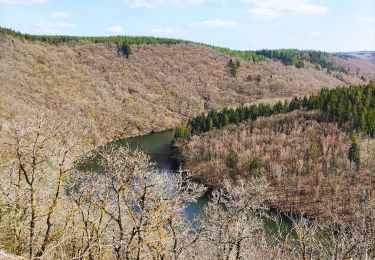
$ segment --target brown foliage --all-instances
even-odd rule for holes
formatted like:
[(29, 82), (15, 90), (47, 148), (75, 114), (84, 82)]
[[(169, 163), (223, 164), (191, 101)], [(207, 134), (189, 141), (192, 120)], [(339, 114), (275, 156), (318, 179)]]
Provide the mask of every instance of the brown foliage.
[(229, 150), (233, 149), (238, 153), (239, 159), (238, 167), (240, 176), (244, 178), (251, 178), (256, 177), (249, 169), (249, 164), (253, 156), (260, 156), (262, 163), (262, 173), (272, 187), (272, 194), (276, 196), (277, 200), (269, 205), (280, 209), (285, 212), (305, 213), (310, 216), (324, 218), (333, 213), (341, 215), (352, 215), (358, 199), (366, 191), (371, 198), (372, 190), (371, 185), (374, 180), (375, 158), (374, 141), (364, 138), (361, 152), (364, 162), (358, 172), (350, 162), (347, 155), (350, 144), (349, 136), (335, 124), (327, 122), (318, 122), (320, 115), (315, 113), (298, 112), (285, 115), (281, 115), (268, 118), (259, 119), (253, 123), (239, 127), (231, 126), (222, 130), (216, 130), (206, 134), (191, 137), (191, 139), (179, 144), (185, 167), (196, 173), (196, 178), (208, 185), (216, 187), (220, 186), (224, 179), (228, 179), (230, 174), (225, 164)]
[[(81, 122), (92, 127), (92, 132), (89, 141), (95, 144), (99, 143), (102, 137), (111, 138), (120, 134), (127, 136), (146, 133), (152, 130), (156, 131), (173, 127), (190, 117), (209, 109), (218, 108), (252, 102), (261, 99), (283, 98), (315, 92), (324, 87), (341, 85), (345, 83), (357, 84), (363, 82), (355, 77), (348, 77), (344, 82), (322, 71), (309, 67), (298, 69), (293, 66), (285, 66), (278, 62), (269, 60), (255, 64), (243, 61), (235, 79), (228, 74), (226, 63), (231, 58), (211, 48), (192, 44), (166, 45), (132, 45), (133, 54), (129, 60), (118, 54), (117, 47), (113, 44), (76, 43), (55, 45), (18, 39), (7, 35), (0, 35), (0, 80), (1, 84), (0, 95), (0, 119), (16, 118), (22, 115), (30, 116), (40, 111), (52, 111), (57, 118), (69, 118), (77, 115)], [(255, 80), (258, 74), (263, 79), (259, 83)], [(254, 80), (246, 80), (250, 74)]]
[[(204, 216), (196, 216), (193, 223), (186, 218), (185, 210), (188, 205), (201, 197), (206, 187), (191, 181), (189, 174), (161, 172), (153, 169), (148, 157), (142, 152), (125, 147), (118, 149), (111, 147), (101, 150), (99, 160), (104, 169), (84, 172), (74, 169), (75, 160), (85, 146), (73, 131), (73, 124), (38, 117), (23, 124), (6, 125), (6, 137), (1, 139), (1, 144), (8, 148), (1, 155), (2, 162), (0, 172), (0, 258), (11, 259), (23, 259), (3, 251), (31, 258), (50, 259), (246, 259), (373, 259), (375, 252), (373, 237), (375, 233), (375, 202), (368, 190), (362, 189), (350, 223), (334, 218), (336, 225), (315, 222), (302, 218), (292, 219), (292, 229), (286, 232), (277, 228), (272, 234), (263, 223), (263, 218), (269, 219), (265, 206), (273, 201), (272, 184), (265, 174), (256, 178), (242, 178), (238, 176), (236, 183), (224, 181), (222, 187), (214, 191), (204, 209)], [(329, 137), (339, 131), (335, 125), (325, 131), (313, 122), (311, 113), (306, 120), (278, 117), (279, 123), (285, 122), (279, 133), (292, 136), (295, 143), (302, 138), (298, 129), (304, 128), (309, 133), (310, 124)], [(259, 120), (255, 129), (269, 129), (268, 133), (275, 131), (273, 122)], [(316, 153), (308, 153), (317, 161), (323, 149), (318, 148)], [(280, 218), (274, 217), (277, 227), (281, 227)], [(257, 141), (256, 137), (249, 143)]]

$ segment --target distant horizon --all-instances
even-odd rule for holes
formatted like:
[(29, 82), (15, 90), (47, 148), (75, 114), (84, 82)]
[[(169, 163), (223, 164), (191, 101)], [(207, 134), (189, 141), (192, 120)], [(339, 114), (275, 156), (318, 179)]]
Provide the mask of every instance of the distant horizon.
[(318, 50), (329, 52), (354, 52), (366, 50), (375, 50), (375, 1), (369, 0), (354, 1), (350, 0), (333, 0), (328, 2), (323, 0), (167, 0), (135, 0), (81, 1), (67, 0), (63, 1), (53, 0), (0, 0), (0, 26), (13, 29), (20, 32), (35, 35), (105, 36), (127, 35), (132, 36), (146, 36), (163, 38), (184, 39), (189, 41), (238, 50), (285, 49)]
[[(43, 36), (56, 36), (79, 37), (115, 37), (144, 37), (157, 38), (166, 39), (179, 40), (189, 42), (195, 44), (199, 44), (212, 47), (220, 48), (224, 48), (237, 51), (257, 51), (264, 50), (267, 48), (257, 49), (234, 49), (229, 47), (217, 45), (214, 45), (203, 42), (199, 42), (187, 39), (182, 38), (168, 37), (159, 36), (145, 35), (128, 35), (124, 34), (102, 35), (83, 35), (61, 34), (32, 34), (25, 32), (19, 31), (12, 28), (7, 28), (0, 26), (0, 28), (10, 29), (18, 33), (20, 33), (24, 35)], [(375, 46), (373, 50), (366, 50), (332, 51), (328, 51), (317, 49), (312, 49), (290, 48), (282, 48), (268, 49), (271, 50), (293, 49), (297, 50), (302, 51), (318, 51), (330, 53), (334, 54), (337, 53), (343, 53), (343, 54), (363, 52), (367, 52), (371, 53), (375, 52)]]

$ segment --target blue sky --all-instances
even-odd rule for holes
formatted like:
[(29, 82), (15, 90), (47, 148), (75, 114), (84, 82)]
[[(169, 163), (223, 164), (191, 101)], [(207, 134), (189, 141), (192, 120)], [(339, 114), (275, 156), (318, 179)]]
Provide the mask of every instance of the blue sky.
[(193, 0), (108, 0), (104, 1), (94, 0), (0, 0), (0, 26), (7, 27), (26, 33), (37, 34), (98, 35), (141, 35), (176, 38), (180, 38), (234, 49), (291, 48), (335, 51), (375, 50), (375, 0)]

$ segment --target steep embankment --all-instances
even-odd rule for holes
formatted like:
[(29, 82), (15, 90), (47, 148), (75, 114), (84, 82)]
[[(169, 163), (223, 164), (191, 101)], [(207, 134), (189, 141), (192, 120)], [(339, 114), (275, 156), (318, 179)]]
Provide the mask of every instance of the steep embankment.
[(218, 108), (265, 99), (281, 98), (316, 92), (322, 87), (331, 87), (348, 83), (355, 84), (364, 83), (358, 77), (342, 74), (328, 73), (324, 70), (316, 70), (313, 65), (306, 64), (305, 68), (298, 69), (293, 66), (286, 66), (279, 62), (268, 59), (263, 62), (253, 64), (242, 60), (235, 79), (228, 72), (227, 63), (230, 57), (213, 48), (196, 44), (154, 45), (132, 45), (132, 54), (128, 60), (119, 53), (116, 45), (112, 43), (95, 43), (83, 42), (52, 44), (15, 37), (2, 33), (0, 37), (0, 119), (4, 121), (23, 116), (30, 116), (42, 111), (49, 111), (57, 118), (66, 119), (77, 115), (82, 124), (90, 125), (92, 129), (91, 140), (95, 142), (102, 138), (109, 138), (121, 134), (127, 136), (170, 128), (196, 114), (214, 108)]

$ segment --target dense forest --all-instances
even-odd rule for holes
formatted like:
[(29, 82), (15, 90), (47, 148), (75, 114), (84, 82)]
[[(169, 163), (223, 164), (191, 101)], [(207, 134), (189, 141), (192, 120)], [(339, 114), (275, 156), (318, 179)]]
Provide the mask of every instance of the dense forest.
[(242, 105), (236, 109), (230, 108), (226, 108), (221, 111), (210, 111), (207, 115), (203, 114), (189, 120), (187, 125), (177, 126), (175, 134), (175, 138), (183, 138), (192, 134), (198, 134), (203, 132), (207, 132), (215, 128), (220, 129), (229, 124), (237, 124), (244, 121), (253, 121), (260, 117), (268, 117), (272, 115), (289, 112), (300, 109), (309, 110), (318, 110), (323, 112), (342, 125), (346, 124), (351, 129), (355, 129), (374, 137), (375, 129), (375, 83), (360, 87), (341, 87), (333, 89), (322, 89), (320, 94), (302, 97), (294, 97), (290, 102), (286, 101), (283, 103), (280, 101), (273, 105), (263, 103), (246, 106)]
[(343, 67), (338, 67), (331, 63), (326, 58), (328, 54), (324, 52), (319, 51), (309, 50), (304, 51), (295, 49), (278, 49), (276, 50), (260, 50), (255, 52), (256, 54), (273, 59), (279, 60), (286, 65), (293, 65), (299, 68), (304, 67), (304, 61), (306, 61), (315, 64), (317, 69), (321, 68), (325, 68), (331, 71), (337, 71), (342, 72), (347, 74), (349, 72)]
[(179, 39), (163, 38), (156, 37), (142, 36), (80, 36), (58, 35), (37, 35), (25, 34), (9, 29), (0, 27), (0, 33), (5, 33), (14, 37), (22, 38), (33, 41), (38, 41), (47, 42), (53, 44), (72, 42), (83, 41), (88, 41), (94, 43), (100, 43), (111, 42), (117, 44), (127, 43), (128, 44), (173, 44), (190, 43), (190, 41), (183, 40)]
[(232, 50), (228, 48), (222, 48), (218, 47), (217, 49), (221, 52), (230, 56), (242, 59), (248, 61), (253, 62), (257, 62), (264, 61), (266, 60), (266, 56), (259, 54), (258, 54), (254, 51), (248, 51)]

